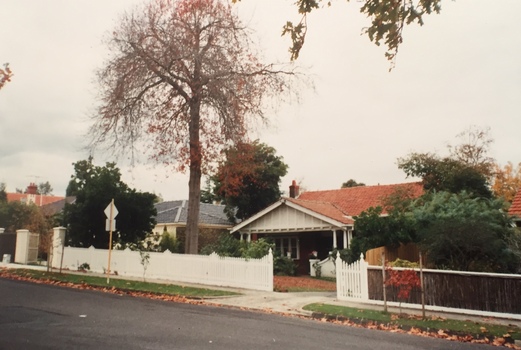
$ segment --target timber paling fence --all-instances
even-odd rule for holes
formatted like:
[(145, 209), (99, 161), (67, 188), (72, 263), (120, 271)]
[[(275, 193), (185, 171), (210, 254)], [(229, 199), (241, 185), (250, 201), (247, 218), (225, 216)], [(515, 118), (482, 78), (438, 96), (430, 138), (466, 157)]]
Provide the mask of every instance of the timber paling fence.
[[(439, 308), (448, 308), (462, 310), (470, 310), (494, 313), (521, 314), (521, 275), (513, 274), (481, 273), (475, 272), (423, 269), (425, 300), (426, 307)], [(342, 261), (338, 255), (336, 260), (337, 292), (337, 299), (370, 303), (383, 303), (383, 279), (381, 266), (370, 266), (362, 259), (352, 264), (348, 264)], [(421, 305), (421, 293), (420, 288), (413, 289), (407, 301), (397, 299), (398, 289), (387, 286), (386, 291), (386, 300), (392, 302), (416, 305)], [(396, 268), (392, 270), (408, 270), (405, 268)], [(413, 269), (420, 275), (419, 269)]]
[[(424, 269), (423, 274), (426, 305), (504, 313), (521, 314), (521, 275), (468, 272)], [(369, 300), (383, 300), (382, 267), (370, 266), (368, 270), (368, 278)], [(415, 304), (421, 304), (421, 291), (417, 288), (412, 290), (409, 299), (405, 302)], [(400, 302), (397, 297), (398, 289), (387, 286), (387, 301)], [(397, 271), (403, 268), (392, 268)], [(419, 269), (415, 269), (419, 273)]]
[[(207, 285), (232, 287), (268, 291), (273, 291), (273, 256), (271, 250), (268, 255), (260, 259), (249, 259), (226, 257), (220, 257), (214, 253), (208, 256), (202, 255), (174, 254), (168, 251), (162, 252), (146, 252), (149, 256), (147, 268), (145, 272), (139, 251), (126, 250), (111, 250), (111, 273), (124, 276), (161, 279), (170, 281), (202, 284)], [(77, 270), (84, 264), (88, 264), (92, 272), (106, 272), (108, 264), (108, 249), (63, 247), (63, 262), (61, 261), (62, 255), (62, 248), (59, 244), (54, 246), (54, 252), (52, 262), (52, 268), (59, 268), (61, 263), (64, 269)]]

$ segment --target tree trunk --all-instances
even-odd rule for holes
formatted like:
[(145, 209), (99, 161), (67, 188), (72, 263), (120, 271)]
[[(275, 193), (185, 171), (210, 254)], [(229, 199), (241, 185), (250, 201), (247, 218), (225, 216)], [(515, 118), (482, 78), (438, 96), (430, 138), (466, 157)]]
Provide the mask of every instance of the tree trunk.
[(188, 209), (185, 244), (185, 254), (198, 254), (198, 225), (200, 206), (200, 199), (201, 167), (202, 155), (199, 135), (200, 121), (200, 98), (195, 93), (190, 103), (189, 145), (190, 149), (189, 187)]

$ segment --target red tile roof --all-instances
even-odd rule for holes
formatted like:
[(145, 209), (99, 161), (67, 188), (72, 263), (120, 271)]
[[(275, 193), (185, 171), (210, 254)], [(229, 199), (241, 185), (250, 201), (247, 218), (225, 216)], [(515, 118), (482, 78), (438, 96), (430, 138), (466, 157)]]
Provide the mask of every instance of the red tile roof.
[(32, 202), (38, 206), (49, 204), (58, 201), (62, 200), (66, 197), (51, 196), (41, 195), (36, 195), (17, 193), (7, 193), (7, 201), (10, 202), (18, 201), (21, 202), (28, 203)]
[(521, 218), (521, 189), (519, 189), (509, 209), (509, 211), (508, 213), (513, 216), (518, 216), (516, 217)]
[[(410, 183), (388, 185), (364, 186), (346, 188), (334, 190), (303, 192), (297, 199), (293, 199), (292, 201), (302, 206), (321, 214), (335, 219), (342, 222), (348, 217), (357, 216), (363, 211), (371, 207), (382, 206), (384, 199), (398, 191), (407, 193), (411, 197), (416, 198), (422, 195), (424, 191), (422, 184), (418, 182)], [(339, 220), (339, 211), (344, 219), (344, 220)], [(322, 202), (322, 206), (317, 205)]]

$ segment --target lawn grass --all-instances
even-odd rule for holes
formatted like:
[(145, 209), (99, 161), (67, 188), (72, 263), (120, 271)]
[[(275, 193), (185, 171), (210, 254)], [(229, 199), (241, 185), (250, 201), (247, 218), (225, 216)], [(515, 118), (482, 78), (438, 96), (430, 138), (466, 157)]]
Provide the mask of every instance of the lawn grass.
[(375, 310), (362, 309), (328, 304), (315, 303), (304, 306), (305, 310), (331, 315), (341, 316), (358, 323), (372, 321), (387, 325), (396, 325), (405, 328), (415, 327), (423, 330), (432, 331), (442, 330), (453, 333), (460, 334), (468, 334), (477, 338), (491, 335), (495, 337), (502, 337), (509, 333), (511, 338), (517, 340), (521, 340), (521, 328), (513, 325), (510, 326), (485, 323), (478, 323), (467, 320), (459, 320), (439, 318), (433, 317), (423, 320), (419, 317), (415, 316), (401, 315)]
[(107, 284), (107, 278), (80, 274), (49, 272), (27, 269), (10, 269), (9, 273), (20, 277), (29, 278), (40, 280), (46, 280), (57, 281), (81, 285), (85, 284), (90, 286), (114, 288), (124, 290), (136, 291), (153, 293), (188, 297), (193, 298), (200, 298), (220, 296), (238, 295), (238, 293), (228, 291), (200, 288), (175, 285), (171, 284), (153, 283), (134, 280), (128, 280), (110, 277), (110, 283)]

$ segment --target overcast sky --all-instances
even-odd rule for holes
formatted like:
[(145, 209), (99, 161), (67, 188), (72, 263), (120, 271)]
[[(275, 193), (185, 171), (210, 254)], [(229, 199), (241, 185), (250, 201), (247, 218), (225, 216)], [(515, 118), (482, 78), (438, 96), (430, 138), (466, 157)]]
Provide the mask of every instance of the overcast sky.
[[(255, 136), (276, 149), (290, 168), (280, 187), (286, 191), (293, 178), (309, 190), (335, 189), (351, 178), (368, 185), (397, 183), (411, 181), (396, 165), (396, 159), (414, 151), (446, 153), (446, 144), (457, 143), (455, 136), (473, 124), (481, 128), (490, 127), (494, 142), (491, 155), (501, 164), (521, 162), (521, 66), (521, 0), (467, 0), (443, 1), (441, 14), (427, 17), (423, 28), (416, 25), (406, 27), (395, 68), (391, 73), (382, 47), (376, 47), (360, 30), (369, 23), (358, 11), (359, 3), (338, 0), (331, 7), (312, 13), (308, 20), (309, 29), (305, 45), (297, 64), (306, 68), (315, 83), (315, 91), (303, 90), (301, 104), (284, 104), (270, 116), (271, 127), (258, 130)], [(94, 74), (108, 56), (102, 40), (114, 27), (119, 15), (141, 1), (134, 0), (0, 0), (0, 63), (9, 62), (15, 76), (0, 92), (0, 182), (5, 182), (10, 193), (33, 182), (50, 181), (56, 195), (63, 195), (73, 170), (72, 163), (87, 158), (89, 154), (84, 148), (89, 115), (97, 104)], [(244, 22), (254, 29), (267, 61), (288, 61), (289, 39), (279, 36), (285, 20), (298, 20), (292, 0), (243, 0), (234, 7)], [(188, 195), (188, 177), (160, 165), (142, 163), (131, 169), (124, 158), (117, 160), (125, 182), (136, 189), (161, 194), (165, 200), (186, 199)], [(104, 154), (94, 154), (96, 166), (115, 160)]]

